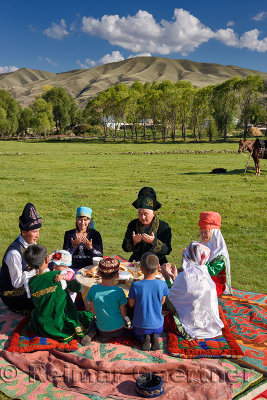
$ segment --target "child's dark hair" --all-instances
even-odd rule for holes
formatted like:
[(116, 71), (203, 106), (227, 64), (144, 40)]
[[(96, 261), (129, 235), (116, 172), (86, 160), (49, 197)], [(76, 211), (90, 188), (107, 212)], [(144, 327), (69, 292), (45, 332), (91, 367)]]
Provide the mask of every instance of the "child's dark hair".
[(47, 251), (45, 247), (41, 245), (35, 244), (33, 244), (28, 247), (23, 254), (25, 260), (29, 267), (30, 267), (34, 269), (40, 269), (38, 268), (42, 266), (47, 255)]
[(105, 280), (106, 278), (106, 280), (113, 279), (118, 273), (118, 271), (112, 272), (108, 274), (109, 273), (105, 273), (101, 271), (98, 271), (99, 276), (103, 279)]
[(147, 273), (152, 274), (157, 271), (159, 264), (159, 260), (155, 253), (149, 252), (147, 252), (143, 254), (141, 258), (141, 266), (144, 270)]

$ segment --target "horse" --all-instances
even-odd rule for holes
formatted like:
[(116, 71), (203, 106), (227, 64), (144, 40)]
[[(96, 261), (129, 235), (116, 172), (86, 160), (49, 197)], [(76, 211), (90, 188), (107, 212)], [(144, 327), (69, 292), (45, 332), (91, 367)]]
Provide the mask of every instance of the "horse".
[(241, 139), (239, 143), (239, 147), (238, 151), (239, 153), (243, 152), (247, 150), (251, 153), (252, 149), (253, 151), (253, 146), (255, 141), (253, 140), (248, 140), (250, 139), (245, 140)]
[(239, 147), (238, 152), (240, 153), (246, 150), (248, 150), (251, 154), (254, 161), (256, 172), (256, 176), (260, 176), (260, 158), (267, 159), (267, 141), (264, 141), (263, 146), (262, 147), (261, 142), (263, 142), (258, 139), (254, 140), (256, 141), (250, 140), (245, 140), (241, 139), (239, 143)]

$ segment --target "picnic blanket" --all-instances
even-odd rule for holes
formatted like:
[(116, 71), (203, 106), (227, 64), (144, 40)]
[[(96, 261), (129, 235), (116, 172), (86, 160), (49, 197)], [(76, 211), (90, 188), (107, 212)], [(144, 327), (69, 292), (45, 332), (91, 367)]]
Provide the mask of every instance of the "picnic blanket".
[[(262, 378), (262, 374), (252, 369), (247, 369), (228, 360), (209, 360), (205, 359), (197, 360), (187, 360), (175, 359), (168, 355), (166, 337), (161, 338), (161, 350), (154, 352), (144, 352), (137, 348), (109, 343), (98, 343), (85, 347), (81, 347), (73, 353), (65, 353), (55, 350), (23, 354), (10, 353), (4, 350), (0, 353), (0, 390), (12, 398), (17, 398), (35, 400), (42, 398), (48, 398), (53, 400), (62, 398), (66, 399), (83, 400), (87, 399), (96, 400), (127, 398), (126, 391), (129, 397), (135, 400), (134, 383), (136, 374), (147, 372), (151, 370), (164, 375), (164, 386), (167, 390), (165, 395), (161, 396), (162, 399), (182, 399), (186, 392), (186, 398), (199, 399), (227, 399), (239, 395), (243, 396), (251, 386), (257, 384)], [(0, 301), (0, 345), (2, 349), (6, 348), (14, 330), (23, 317), (8, 311)], [(111, 391), (106, 381), (110, 379), (110, 375), (116, 378), (116, 369), (121, 370), (122, 366), (132, 368), (130, 374), (121, 378), (121, 382), (112, 383)], [(79, 383), (80, 378), (89, 379), (84, 374), (86, 369), (98, 381), (90, 384), (86, 382)], [(239, 290), (236, 296), (244, 299), (248, 294)], [(61, 380), (63, 374), (66, 379), (67, 371), (74, 371), (70, 375), (70, 379)], [(209, 378), (212, 372), (213, 377), (211, 394)], [(194, 382), (184, 382), (185, 377), (190, 380)], [(101, 392), (103, 387), (107, 389), (105, 393)], [(176, 374), (172, 373), (175, 364)], [(262, 295), (258, 295), (259, 303)], [(209, 381), (202, 384), (203, 379)], [(226, 390), (222, 395), (221, 389)], [(228, 390), (232, 386), (232, 393)], [(80, 377), (78, 382), (76, 376)]]

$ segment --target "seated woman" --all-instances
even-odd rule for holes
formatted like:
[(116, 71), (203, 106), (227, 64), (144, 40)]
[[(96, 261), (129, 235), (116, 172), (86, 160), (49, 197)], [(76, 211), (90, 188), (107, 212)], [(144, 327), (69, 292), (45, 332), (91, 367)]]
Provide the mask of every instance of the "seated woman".
[(209, 275), (207, 267), (205, 264), (210, 254), (210, 250), (205, 246), (197, 242), (191, 242), (185, 250), (183, 254), (183, 271), (177, 277), (176, 267), (172, 268), (170, 264), (164, 264), (161, 269), (163, 275), (168, 282), (171, 277), (175, 280), (169, 292), (169, 308), (176, 312), (183, 329), (182, 335), (187, 339), (192, 339), (212, 338), (221, 335), (224, 325), (219, 316), (218, 302), (215, 284)]
[(208, 259), (207, 267), (212, 279), (216, 285), (217, 295), (219, 296), (222, 294), (232, 294), (231, 282), (230, 265), (230, 261), (228, 252), (226, 244), (220, 230), (221, 224), (221, 217), (219, 213), (210, 211), (200, 213), (200, 218), (199, 223), (201, 240), (199, 241), (210, 249), (210, 255)]
[(100, 233), (94, 229), (94, 222), (91, 218), (92, 213), (92, 209), (88, 207), (78, 207), (76, 214), (76, 228), (65, 232), (64, 242), (63, 249), (69, 251), (72, 255), (72, 267), (75, 269), (80, 269), (93, 264), (93, 257), (103, 257), (103, 248), (102, 239)]
[(131, 221), (128, 225), (122, 245), (123, 250), (127, 252), (133, 252), (128, 261), (140, 261), (143, 254), (147, 252), (153, 252), (158, 256), (160, 265), (167, 262), (166, 255), (170, 254), (171, 250), (171, 229), (168, 224), (158, 218), (155, 212), (157, 210), (161, 207), (161, 203), (158, 202), (156, 198), (156, 194), (153, 188), (148, 187), (144, 187), (139, 191), (138, 198), (132, 204), (138, 211), (138, 218)]

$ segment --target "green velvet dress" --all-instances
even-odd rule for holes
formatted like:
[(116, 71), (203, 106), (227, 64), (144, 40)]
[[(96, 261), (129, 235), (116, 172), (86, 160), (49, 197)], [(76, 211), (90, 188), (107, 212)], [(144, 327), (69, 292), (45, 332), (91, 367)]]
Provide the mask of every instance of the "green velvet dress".
[[(146, 252), (153, 252), (158, 256), (160, 264), (166, 263), (167, 261), (166, 255), (167, 255), (172, 251), (171, 244), (171, 229), (167, 223), (160, 220), (156, 215), (152, 222), (150, 227), (146, 230), (144, 225), (137, 219), (131, 221), (128, 226), (123, 242), (122, 247), (124, 251), (128, 252), (132, 252), (129, 261), (140, 261), (142, 255)], [(153, 232), (155, 237), (153, 244), (147, 243), (143, 241), (139, 242), (134, 246), (132, 235), (134, 231), (137, 234), (141, 234), (145, 233), (149, 235)]]
[[(52, 280), (61, 271), (50, 271), (33, 277), (29, 281), (29, 287), (31, 294), (34, 307), (31, 313), (31, 319), (27, 328), (43, 337), (49, 337), (61, 341), (67, 342), (77, 337), (82, 337), (88, 332), (89, 324), (94, 314), (84, 311), (77, 311), (69, 295), (62, 287), (60, 282), (56, 283)], [(67, 281), (67, 288), (73, 292), (78, 292), (82, 289), (80, 283), (75, 280)]]

